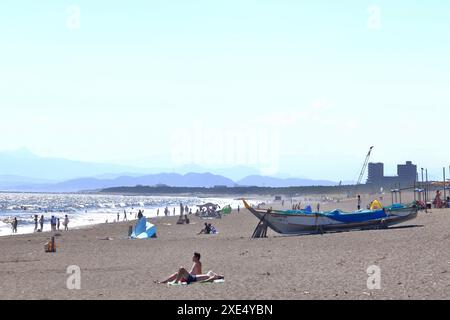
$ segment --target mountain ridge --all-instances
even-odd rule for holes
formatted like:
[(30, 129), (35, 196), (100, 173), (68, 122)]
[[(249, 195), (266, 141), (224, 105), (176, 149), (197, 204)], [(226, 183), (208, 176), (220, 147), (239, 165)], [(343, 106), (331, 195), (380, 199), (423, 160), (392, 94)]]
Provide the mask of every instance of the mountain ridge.
[(67, 181), (52, 183), (40, 183), (25, 185), (27, 184), (20, 185), (16, 183), (9, 186), (0, 182), (0, 187), (5, 191), (51, 192), (71, 192), (90, 191), (108, 188), (119, 187), (149, 186), (164, 185), (172, 187), (204, 187), (209, 188), (218, 186), (231, 187), (239, 186), (262, 187), (285, 187), (308, 186), (330, 186), (337, 185), (336, 182), (325, 180), (319, 180), (290, 178), (286, 179), (264, 176), (259, 176), (255, 175), (247, 177), (236, 182), (226, 177), (208, 172), (202, 173), (188, 173), (183, 175), (176, 173), (165, 173), (137, 176), (122, 176), (111, 179), (102, 179), (94, 177), (87, 177), (67, 180)]
[[(13, 151), (0, 151), (0, 190), (7, 191), (42, 192), (77, 192), (87, 190), (95, 190), (113, 187), (144, 185), (151, 186), (161, 184), (176, 187), (213, 187), (218, 185), (227, 187), (240, 186), (280, 187), (321, 185), (328, 186), (338, 184), (332, 181), (290, 177), (286, 174), (277, 176), (266, 176), (257, 174), (258, 170), (249, 167), (241, 166), (226, 168), (205, 169), (196, 165), (185, 165), (175, 169), (149, 169), (110, 164), (94, 163), (56, 158), (47, 158), (36, 155), (27, 149), (23, 148)], [(189, 171), (192, 169), (198, 172)]]

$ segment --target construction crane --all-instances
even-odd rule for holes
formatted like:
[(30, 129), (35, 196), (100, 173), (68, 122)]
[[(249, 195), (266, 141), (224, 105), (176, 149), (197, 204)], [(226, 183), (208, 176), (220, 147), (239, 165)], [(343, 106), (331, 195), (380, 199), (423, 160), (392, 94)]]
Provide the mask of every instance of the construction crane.
[(361, 171), (360, 174), (359, 179), (358, 177), (357, 185), (360, 185), (364, 176), (366, 170), (368, 165), (372, 150), (373, 150), (374, 146), (371, 146), (367, 155)]

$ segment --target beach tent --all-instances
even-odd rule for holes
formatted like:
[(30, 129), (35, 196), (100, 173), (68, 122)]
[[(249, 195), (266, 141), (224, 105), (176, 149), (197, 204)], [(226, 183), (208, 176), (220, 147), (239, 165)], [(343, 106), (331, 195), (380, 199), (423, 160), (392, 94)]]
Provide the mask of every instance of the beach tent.
[(377, 200), (375, 200), (371, 203), (370, 210), (375, 210), (382, 209), (383, 207), (379, 201)]
[(134, 239), (141, 239), (156, 238), (156, 226), (155, 226), (147, 221), (145, 217), (142, 217), (137, 223), (132, 233), (131, 238)]
[(309, 205), (303, 210), (307, 213), (312, 213), (312, 207)]
[(232, 209), (230, 205), (228, 205), (224, 207), (220, 212), (222, 214), (230, 214), (232, 211)]

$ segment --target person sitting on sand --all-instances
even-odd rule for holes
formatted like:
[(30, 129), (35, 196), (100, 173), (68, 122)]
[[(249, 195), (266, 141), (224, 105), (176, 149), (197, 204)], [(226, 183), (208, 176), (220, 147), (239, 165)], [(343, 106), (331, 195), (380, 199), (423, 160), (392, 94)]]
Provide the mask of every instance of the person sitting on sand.
[(210, 234), (211, 232), (211, 224), (209, 224), (205, 222), (205, 228), (201, 230), (198, 234), (198, 235), (203, 234)]
[(182, 215), (180, 215), (178, 219), (177, 224), (184, 224), (185, 223), (184, 216)]
[(197, 282), (197, 276), (202, 274), (202, 265), (200, 261), (201, 257), (200, 253), (195, 252), (193, 258), (192, 257), (193, 265), (190, 271), (188, 272), (184, 267), (180, 267), (179, 272), (175, 273), (170, 276), (165, 280), (157, 283), (162, 284), (164, 284), (175, 281), (178, 282), (180, 281), (185, 282), (189, 284), (195, 282)]

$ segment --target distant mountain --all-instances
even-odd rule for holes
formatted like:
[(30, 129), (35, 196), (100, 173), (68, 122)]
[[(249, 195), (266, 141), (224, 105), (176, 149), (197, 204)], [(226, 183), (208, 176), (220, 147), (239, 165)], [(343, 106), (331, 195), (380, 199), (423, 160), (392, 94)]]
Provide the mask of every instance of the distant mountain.
[[(137, 167), (111, 164), (84, 162), (58, 158), (42, 157), (37, 155), (24, 148), (12, 151), (4, 151), (0, 152), (0, 176), (19, 176), (28, 179), (21, 179), (28, 184), (34, 184), (36, 180), (55, 181), (63, 181), (87, 177), (93, 177), (101, 180), (108, 179), (114, 179), (123, 176), (130, 176), (134, 177), (152, 174), (158, 174), (162, 172), (172, 172), (184, 175), (193, 172), (211, 172), (217, 175), (228, 177), (233, 180), (238, 180), (250, 175), (254, 175), (259, 174), (259, 170), (245, 166), (208, 168), (193, 164), (184, 165), (179, 167), (171, 167), (170, 165), (166, 167)], [(165, 162), (170, 163), (170, 158)]]
[(113, 179), (83, 178), (75, 179), (57, 183), (49, 184), (39, 184), (15, 186), (7, 189), (2, 189), (5, 191), (21, 191), (44, 192), (75, 192), (125, 186), (131, 187), (139, 185), (148, 186), (153, 186), (161, 184), (174, 187), (213, 187), (218, 185), (223, 186), (232, 187), (236, 184), (231, 180), (222, 176), (216, 175), (209, 173), (190, 173), (183, 175), (172, 173), (163, 173), (161, 174), (149, 175), (136, 177), (128, 176), (124, 176)]
[(306, 186), (332, 186), (337, 185), (340, 183), (326, 180), (313, 180), (309, 179), (289, 178), (284, 179), (280, 178), (264, 176), (256, 175), (252, 175), (238, 181), (237, 182), (238, 185), (243, 186), (271, 187), (283, 187)]
[[(193, 164), (170, 169), (146, 168), (140, 168), (109, 164), (93, 163), (56, 158), (47, 158), (38, 156), (26, 149), (18, 149), (20, 150), (0, 152), (0, 190), (9, 191), (56, 192), (75, 192), (85, 190), (95, 190), (114, 187), (143, 185), (144, 186), (152, 186), (160, 184), (176, 187), (212, 187), (218, 185), (232, 187), (236, 185), (247, 186), (274, 187), (307, 186), (329, 186), (338, 185), (339, 182), (324, 180), (313, 180), (301, 178), (293, 178), (285, 174), (272, 177), (258, 175), (259, 170), (244, 166), (228, 167), (209, 169)], [(192, 173), (194, 172), (207, 172), (205, 173)]]
[(44, 180), (49, 181), (53, 180), (60, 181), (82, 177), (95, 176), (105, 174), (120, 174), (124, 172), (134, 172), (144, 174), (146, 169), (117, 165), (97, 163), (93, 163), (56, 158), (50, 158), (40, 157), (32, 153), (26, 149), (20, 149), (13, 151), (6, 151), (0, 152), (0, 176), (14, 176), (27, 177), (29, 183), (33, 183), (33, 180)]
[(54, 183), (54, 181), (49, 180), (32, 178), (14, 175), (0, 175), (0, 190), (6, 190), (6, 189), (24, 185), (27, 184), (45, 184)]
[[(260, 173), (260, 170), (253, 168), (245, 166), (216, 167), (212, 168), (208, 168), (200, 166), (193, 164), (188, 165), (184, 165), (173, 170), (173, 171), (181, 174), (185, 174), (191, 172), (211, 172), (215, 174), (227, 177), (235, 181), (242, 179), (250, 175), (256, 175)], [(168, 170), (159, 170), (159, 172), (164, 172)]]

